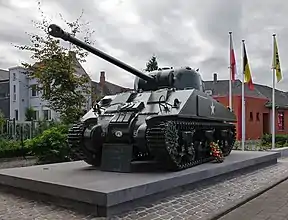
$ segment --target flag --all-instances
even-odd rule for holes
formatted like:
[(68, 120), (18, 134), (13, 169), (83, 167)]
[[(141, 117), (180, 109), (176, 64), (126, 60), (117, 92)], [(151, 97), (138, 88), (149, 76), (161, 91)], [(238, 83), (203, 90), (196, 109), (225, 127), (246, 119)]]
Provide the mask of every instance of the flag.
[(235, 81), (235, 77), (237, 73), (236, 72), (236, 61), (234, 48), (233, 43), (232, 36), (232, 32), (230, 32), (230, 63), (231, 73), (232, 77), (231, 77), (233, 82)]
[(281, 71), (280, 62), (278, 48), (277, 44), (276, 37), (277, 36), (273, 35), (274, 39), (274, 48), (273, 52), (274, 50), (273, 57), (272, 68), (275, 69), (276, 73), (277, 81), (278, 82), (282, 80), (282, 75)]
[(251, 74), (249, 64), (247, 55), (244, 41), (243, 43), (243, 70), (244, 78), (244, 82), (248, 84), (248, 88), (251, 90), (254, 90), (254, 87)]

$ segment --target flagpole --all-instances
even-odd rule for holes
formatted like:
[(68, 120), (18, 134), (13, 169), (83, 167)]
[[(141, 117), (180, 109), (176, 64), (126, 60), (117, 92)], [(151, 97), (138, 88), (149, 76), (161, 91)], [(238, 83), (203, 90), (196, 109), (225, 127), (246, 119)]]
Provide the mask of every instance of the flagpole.
[[(275, 147), (275, 61), (274, 59), (272, 70), (272, 84), (273, 82), (272, 89), (272, 149), (276, 148)], [(273, 34), (273, 55), (275, 52), (275, 38), (276, 34)]]
[[(245, 149), (245, 102), (244, 98), (245, 100), (245, 96), (244, 89), (245, 89), (244, 84), (245, 76), (244, 78), (245, 67), (243, 64), (242, 77), (242, 151), (246, 150)], [(244, 51), (243, 53), (244, 49), (244, 41), (246, 40), (242, 40), (242, 58), (243, 60)]]
[(232, 46), (231, 37), (232, 33), (230, 30), (229, 35), (230, 46), (229, 55), (230, 58), (229, 63), (229, 73), (230, 77), (229, 84), (229, 106), (231, 112), (232, 110), (232, 75), (231, 60), (231, 54)]

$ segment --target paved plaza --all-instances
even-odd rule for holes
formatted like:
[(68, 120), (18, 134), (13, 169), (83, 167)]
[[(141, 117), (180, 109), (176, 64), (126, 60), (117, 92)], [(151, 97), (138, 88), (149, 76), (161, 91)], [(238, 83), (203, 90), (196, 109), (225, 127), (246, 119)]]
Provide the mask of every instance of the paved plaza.
[[(252, 194), (258, 190), (280, 180), (288, 176), (288, 160), (280, 160), (280, 163), (254, 171), (246, 173), (236, 173), (224, 179), (217, 179), (212, 183), (199, 186), (196, 188), (155, 202), (146, 207), (139, 207), (134, 210), (112, 219), (203, 219), (207, 219), (210, 213), (224, 208), (234, 202), (248, 195)], [(89, 215), (85, 215), (62, 208), (46, 203), (28, 200), (18, 195), (13, 195), (0, 189), (0, 220), (7, 220), (19, 219), (23, 220), (62, 219), (80, 220), (105, 219), (105, 218), (97, 218)], [(235, 219), (279, 219), (277, 220), (286, 219), (281, 217), (286, 216), (288, 212), (285, 208), (288, 200), (288, 182), (284, 182), (256, 199), (244, 205), (221, 218), (221, 220)], [(11, 162), (1, 162), (1, 168), (6, 168), (14, 164)], [(278, 218), (267, 218), (273, 216), (276, 211)], [(17, 161), (17, 166), (21, 166), (21, 162)], [(23, 165), (30, 164), (26, 160)], [(251, 218), (248, 216), (257, 216), (257, 218)]]
[(259, 196), (229, 213), (225, 216), (219, 219), (220, 220), (260, 220), (288, 220), (288, 180), (287, 180)]

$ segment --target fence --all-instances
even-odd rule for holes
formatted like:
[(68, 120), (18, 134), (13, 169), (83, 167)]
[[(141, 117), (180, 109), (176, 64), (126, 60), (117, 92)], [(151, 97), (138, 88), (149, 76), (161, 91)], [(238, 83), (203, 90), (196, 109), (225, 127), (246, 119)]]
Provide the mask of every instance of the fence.
[(21, 122), (14, 120), (6, 120), (4, 124), (0, 129), (0, 135), (4, 136), (10, 139), (19, 140), (23, 140), (30, 139), (38, 135), (56, 123), (52, 121), (27, 121)]

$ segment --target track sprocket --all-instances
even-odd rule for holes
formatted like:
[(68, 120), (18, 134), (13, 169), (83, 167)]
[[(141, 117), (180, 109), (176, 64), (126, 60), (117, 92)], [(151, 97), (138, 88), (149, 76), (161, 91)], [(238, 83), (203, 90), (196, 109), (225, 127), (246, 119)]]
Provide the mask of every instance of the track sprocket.
[(87, 163), (94, 166), (99, 166), (101, 162), (101, 151), (102, 150), (98, 149), (98, 152), (94, 152), (86, 148), (84, 141), (83, 134), (87, 125), (81, 122), (79, 122), (71, 127), (69, 130), (68, 135), (68, 144), (76, 158), (80, 160), (84, 160)]

